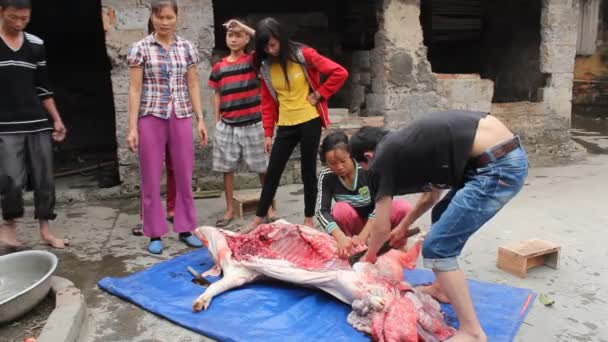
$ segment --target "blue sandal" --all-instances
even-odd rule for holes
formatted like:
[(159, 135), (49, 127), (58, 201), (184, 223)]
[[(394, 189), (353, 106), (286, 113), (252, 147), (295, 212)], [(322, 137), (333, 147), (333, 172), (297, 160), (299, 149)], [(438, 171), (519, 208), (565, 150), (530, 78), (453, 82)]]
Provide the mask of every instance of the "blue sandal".
[(153, 240), (155, 241), (150, 241), (148, 248), (148, 251), (153, 254), (162, 254), (163, 248), (162, 242), (159, 240)]
[(201, 247), (204, 245), (203, 244), (196, 236), (192, 235), (186, 237), (182, 236), (179, 237), (179, 240), (191, 247)]

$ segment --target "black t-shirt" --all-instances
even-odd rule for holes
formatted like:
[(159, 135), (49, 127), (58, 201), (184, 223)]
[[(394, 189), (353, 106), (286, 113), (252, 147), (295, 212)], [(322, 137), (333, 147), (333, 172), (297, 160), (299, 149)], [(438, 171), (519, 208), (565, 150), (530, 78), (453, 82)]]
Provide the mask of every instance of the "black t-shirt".
[(48, 114), (42, 105), (41, 101), (52, 96), (49, 84), (46, 59), (43, 42), (40, 38), (25, 32), (22, 46), (15, 51), (0, 38), (0, 134), (13, 134), (34, 132), (52, 129)]
[(470, 155), (479, 120), (485, 117), (488, 113), (468, 111), (452, 110), (443, 112), (432, 113), (421, 119), (417, 120), (398, 130), (390, 133), (378, 144), (375, 154), (370, 166), (370, 189), (373, 197), (376, 201), (383, 197), (430, 191), (430, 185), (442, 187), (448, 187), (459, 186), (463, 181), (464, 171)]

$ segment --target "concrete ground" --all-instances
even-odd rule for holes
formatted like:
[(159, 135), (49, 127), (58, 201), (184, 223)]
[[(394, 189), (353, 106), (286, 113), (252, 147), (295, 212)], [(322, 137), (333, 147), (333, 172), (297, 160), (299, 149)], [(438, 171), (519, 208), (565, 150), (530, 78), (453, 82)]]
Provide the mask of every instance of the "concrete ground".
[[(608, 217), (606, 210), (608, 155), (590, 155), (584, 160), (573, 165), (551, 168), (532, 169), (524, 191), (471, 240), (463, 253), (461, 264), (471, 278), (529, 288), (548, 295), (556, 301), (552, 307), (545, 307), (536, 300), (515, 341), (608, 341), (608, 268), (602, 259), (608, 257)], [(89, 324), (86, 335), (82, 340), (86, 342), (107, 341), (206, 341), (203, 337), (173, 324), (122, 300), (99, 290), (95, 282), (106, 276), (124, 276), (185, 252), (189, 250), (172, 235), (167, 239), (164, 256), (153, 256), (146, 252), (146, 238), (131, 236), (130, 228), (138, 222), (138, 204), (136, 199), (95, 203), (80, 203), (61, 208), (54, 228), (56, 232), (71, 239), (73, 245), (64, 251), (55, 251), (60, 259), (58, 275), (72, 280), (84, 293), (89, 309)], [(532, 270), (527, 279), (519, 279), (496, 268), (497, 246), (528, 238), (542, 238), (561, 244), (562, 250), (559, 270), (542, 267)], [(279, 213), (290, 221), (298, 223), (303, 220), (302, 185), (282, 186), (278, 193)], [(196, 200), (200, 224), (212, 224), (223, 211), (224, 199)], [(19, 233), (22, 239), (35, 248), (45, 248), (36, 244), (38, 240), (36, 225), (32, 220), (27, 220)], [(421, 220), (422, 226), (428, 226), (428, 215)]]

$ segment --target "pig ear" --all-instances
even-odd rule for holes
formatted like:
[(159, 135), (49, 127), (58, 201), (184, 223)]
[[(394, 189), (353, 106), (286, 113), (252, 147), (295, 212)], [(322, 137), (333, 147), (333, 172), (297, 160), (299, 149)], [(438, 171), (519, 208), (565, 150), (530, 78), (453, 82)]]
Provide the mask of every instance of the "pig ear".
[(416, 266), (417, 260), (421, 251), (422, 241), (418, 240), (415, 244), (404, 253), (403, 254), (400, 260), (403, 267), (407, 269), (414, 269)]

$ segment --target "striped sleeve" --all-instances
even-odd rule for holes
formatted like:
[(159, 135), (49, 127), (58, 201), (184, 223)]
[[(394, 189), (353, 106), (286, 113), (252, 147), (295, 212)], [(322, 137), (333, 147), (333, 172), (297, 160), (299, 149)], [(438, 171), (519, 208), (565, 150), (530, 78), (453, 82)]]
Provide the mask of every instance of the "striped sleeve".
[(221, 63), (222, 62), (219, 62), (214, 65), (210, 74), (208, 82), (208, 86), (216, 91), (219, 87), (219, 83), (221, 79), (220, 71)]
[(332, 195), (331, 188), (329, 184), (331, 172), (329, 169), (323, 169), (319, 176), (318, 183), (318, 187), (316, 211), (316, 215), (319, 222), (323, 229), (329, 234), (338, 227), (331, 214), (331, 209)]
[(44, 100), (53, 96), (48, 75), (48, 68), (46, 58), (46, 54), (42, 39), (28, 33), (27, 32), (26, 38), (31, 45), (32, 45), (35, 52), (36, 69), (35, 76), (35, 85), (36, 93), (41, 100)]

